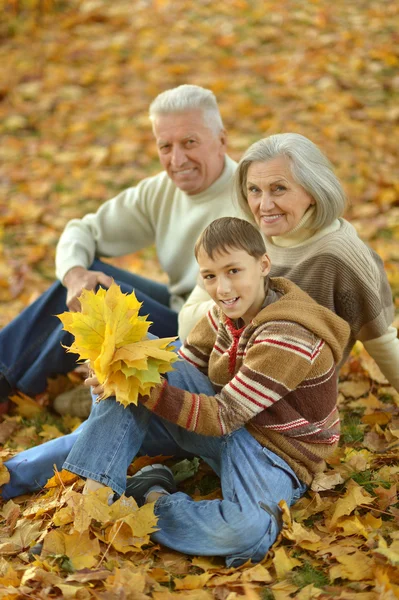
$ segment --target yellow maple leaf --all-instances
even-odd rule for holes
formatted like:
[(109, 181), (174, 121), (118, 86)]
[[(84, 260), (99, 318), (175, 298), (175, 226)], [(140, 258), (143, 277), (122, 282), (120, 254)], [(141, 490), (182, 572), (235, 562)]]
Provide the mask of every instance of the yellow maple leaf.
[(273, 561), (274, 567), (275, 567), (278, 579), (284, 579), (292, 570), (294, 568), (303, 565), (301, 561), (295, 558), (288, 556), (283, 546), (279, 546), (275, 551), (275, 555)]
[(18, 406), (17, 412), (20, 416), (28, 418), (32, 418), (38, 414), (43, 410), (37, 402), (22, 392), (18, 392), (17, 394), (10, 396), (11, 400)]
[(363, 552), (357, 550), (352, 554), (339, 556), (336, 559), (339, 564), (330, 568), (330, 578), (333, 580), (340, 578), (348, 579), (352, 581), (372, 580), (374, 576), (373, 572), (375, 564), (373, 560), (368, 555)]
[(81, 360), (89, 361), (90, 366), (104, 390), (100, 401), (114, 395), (118, 402), (124, 405), (137, 404), (139, 395), (148, 395), (153, 387), (162, 381), (160, 375), (172, 369), (171, 365), (177, 358), (170, 345), (177, 338), (167, 338), (150, 340), (146, 338), (151, 322), (138, 314), (141, 304), (133, 294), (123, 294), (118, 285), (112, 284), (108, 290), (101, 288), (96, 292), (84, 289), (79, 299), (81, 304), (81, 313), (66, 312), (58, 316), (63, 324), (64, 329), (74, 335), (74, 343), (66, 350), (78, 354)]
[(4, 485), (8, 483), (10, 479), (10, 474), (7, 468), (0, 459), (0, 486)]
[(67, 534), (60, 530), (53, 530), (48, 533), (44, 539), (43, 545), (42, 556), (45, 557), (52, 554), (59, 555), (65, 555), (69, 557), (73, 566), (75, 569), (92, 568), (97, 562), (100, 551), (100, 545), (97, 538), (91, 539), (88, 530), (81, 533), (75, 531), (71, 534)]
[(348, 486), (347, 491), (344, 496), (337, 501), (335, 505), (335, 509), (329, 525), (329, 529), (333, 529), (338, 524), (341, 517), (349, 515), (355, 508), (361, 505), (369, 504), (375, 501), (375, 498), (371, 497), (363, 488), (351, 480)]

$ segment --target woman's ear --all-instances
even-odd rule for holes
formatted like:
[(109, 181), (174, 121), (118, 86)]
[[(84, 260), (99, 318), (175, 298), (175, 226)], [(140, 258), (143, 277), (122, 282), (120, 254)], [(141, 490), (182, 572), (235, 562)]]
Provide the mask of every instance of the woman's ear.
[(270, 259), (267, 254), (266, 252), (261, 258), (261, 272), (262, 276), (266, 277), (269, 273), (271, 269), (271, 263)]

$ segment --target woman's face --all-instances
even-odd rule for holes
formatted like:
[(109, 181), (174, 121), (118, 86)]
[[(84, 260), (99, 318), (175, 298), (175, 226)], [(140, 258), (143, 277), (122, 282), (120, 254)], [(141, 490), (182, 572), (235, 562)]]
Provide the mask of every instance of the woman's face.
[(302, 186), (295, 181), (291, 173), (289, 161), (286, 157), (282, 156), (266, 162), (252, 162), (248, 169), (246, 185), (248, 204), (261, 231), (266, 237), (279, 236), (291, 232), (301, 220), (304, 214), (310, 206), (315, 204), (315, 200), (308, 194)]

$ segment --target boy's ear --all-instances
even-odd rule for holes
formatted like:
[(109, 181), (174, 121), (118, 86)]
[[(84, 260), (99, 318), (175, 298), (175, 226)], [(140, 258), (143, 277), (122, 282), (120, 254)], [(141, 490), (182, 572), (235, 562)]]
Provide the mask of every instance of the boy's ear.
[(269, 273), (271, 269), (271, 263), (270, 259), (267, 254), (266, 252), (261, 258), (261, 270), (262, 276), (266, 277)]

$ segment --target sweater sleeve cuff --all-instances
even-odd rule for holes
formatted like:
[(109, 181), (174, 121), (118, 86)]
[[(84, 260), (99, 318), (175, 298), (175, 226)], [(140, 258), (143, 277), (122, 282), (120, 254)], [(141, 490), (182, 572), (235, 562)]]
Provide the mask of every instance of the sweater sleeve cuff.
[(397, 330), (394, 326), (390, 326), (385, 334), (375, 339), (364, 342), (363, 344), (366, 350), (375, 361), (382, 372), (392, 386), (399, 392), (399, 340), (397, 337)]

